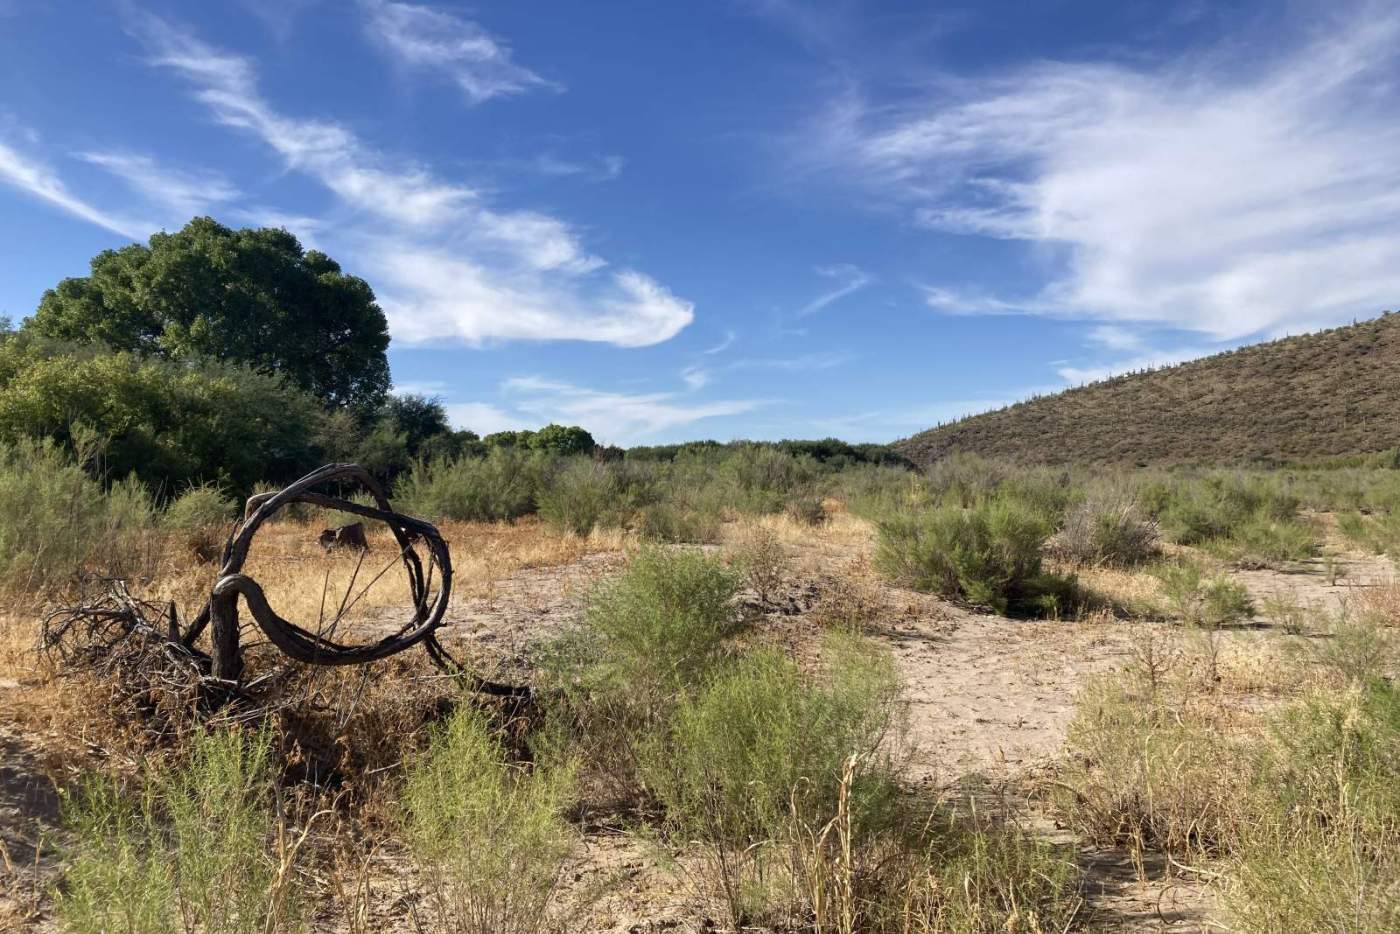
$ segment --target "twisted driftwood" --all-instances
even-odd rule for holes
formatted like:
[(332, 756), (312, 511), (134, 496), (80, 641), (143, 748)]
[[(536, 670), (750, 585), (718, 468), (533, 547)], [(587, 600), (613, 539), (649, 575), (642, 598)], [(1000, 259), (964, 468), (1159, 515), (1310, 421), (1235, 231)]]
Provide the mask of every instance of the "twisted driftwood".
[[(138, 631), (152, 637), (158, 633), (164, 656), (197, 666), (212, 680), (236, 691), (243, 671), (238, 612), (239, 596), (270, 643), (294, 660), (308, 664), (334, 666), (362, 664), (381, 660), (422, 643), (436, 666), (470, 678), (477, 692), (513, 697), (528, 697), (530, 689), (487, 681), (466, 672), (440, 644), (435, 632), (442, 627), (451, 592), (452, 570), (448, 546), (432, 523), (394, 511), (379, 483), (359, 464), (334, 464), (321, 467), (279, 491), (258, 494), (248, 499), (243, 519), (224, 545), (220, 571), (207, 604), (183, 632), (171, 605), (167, 620), (152, 625), (147, 614), (118, 581), (116, 597), (62, 611), (46, 622), (45, 644), (55, 646), (75, 635), (80, 621), (90, 637), (100, 631), (114, 638), (96, 640), (104, 644)], [(284, 506), (299, 501), (383, 522), (390, 528), (398, 544), (413, 603), (412, 617), (392, 634), (369, 644), (345, 645), (286, 620), (271, 607), (260, 584), (242, 571), (258, 529)], [(325, 484), (354, 482), (368, 490), (375, 505), (369, 506), (316, 491)], [(195, 644), (208, 628), (212, 651), (206, 656)], [(426, 568), (414, 544), (421, 543), (429, 553)], [(327, 629), (333, 634), (339, 614)], [(438, 575), (436, 592), (432, 589), (434, 572)], [(111, 624), (114, 611), (122, 625)]]

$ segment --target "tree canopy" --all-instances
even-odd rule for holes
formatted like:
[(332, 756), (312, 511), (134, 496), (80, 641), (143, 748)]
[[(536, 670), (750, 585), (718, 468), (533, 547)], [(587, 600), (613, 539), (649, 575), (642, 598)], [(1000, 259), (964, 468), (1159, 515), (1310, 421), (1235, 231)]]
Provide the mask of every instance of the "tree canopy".
[(343, 272), (337, 263), (322, 252), (304, 250), (294, 235), (280, 229), (230, 229), (207, 217), (197, 217), (178, 232), (153, 234), (148, 244), (103, 251), (91, 261), (91, 275), (66, 279), (47, 292), (24, 328), (47, 337), (76, 342), (99, 342), (113, 349), (169, 358), (192, 356), (244, 364), (265, 373), (281, 375), (330, 407), (372, 407), (380, 404), (389, 386), (387, 321), (367, 282)]

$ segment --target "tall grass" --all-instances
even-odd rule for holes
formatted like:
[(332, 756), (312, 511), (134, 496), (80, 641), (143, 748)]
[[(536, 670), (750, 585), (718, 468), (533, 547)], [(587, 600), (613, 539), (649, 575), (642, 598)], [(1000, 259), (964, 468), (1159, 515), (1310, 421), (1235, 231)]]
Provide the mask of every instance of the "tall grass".
[(549, 909), (565, 861), (577, 836), (561, 815), (570, 798), (573, 778), (567, 769), (528, 769), (507, 761), (483, 714), (464, 704), (435, 732), (427, 750), (409, 766), (402, 799), (406, 838), (427, 880), (431, 906), (430, 929), (468, 934), (529, 934), (550, 929)]
[(148, 767), (137, 792), (127, 795), (113, 779), (92, 776), (64, 802), (64, 822), (72, 838), (66, 874), (56, 900), (57, 912), (66, 929), (78, 932), (124, 931), (139, 934), (184, 930), (228, 934), (268, 934), (305, 929), (304, 907), (296, 896), (293, 871), (301, 839), (284, 822), (276, 805), (268, 736), (216, 731), (197, 738), (184, 765)]

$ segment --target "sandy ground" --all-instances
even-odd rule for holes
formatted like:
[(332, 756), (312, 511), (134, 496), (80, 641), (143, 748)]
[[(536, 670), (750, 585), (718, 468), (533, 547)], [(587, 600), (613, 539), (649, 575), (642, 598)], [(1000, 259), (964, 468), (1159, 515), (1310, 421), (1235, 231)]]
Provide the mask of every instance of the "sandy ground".
[[(868, 572), (869, 536), (849, 521), (821, 533), (778, 529), (795, 562), (792, 578), (758, 623), (759, 632), (802, 651), (818, 634), (833, 600), (847, 597), (855, 577), (870, 634), (891, 646), (906, 682), (915, 775), (922, 781), (943, 786), (975, 779), (998, 795), (1032, 800), (1026, 792), (1059, 758), (1077, 695), (1088, 677), (1123, 666), (1131, 657), (1132, 625), (1119, 622), (1023, 622), (972, 612), (930, 597), (879, 584)], [(507, 679), (526, 674), (533, 648), (577, 623), (587, 589), (623, 563), (617, 551), (599, 551), (561, 563), (516, 566), (459, 590), (451, 611), (450, 643), (486, 668), (483, 673)], [(663, 870), (653, 848), (613, 827), (594, 827), (566, 871), (566, 888), (577, 898), (602, 890), (574, 929), (626, 932), (686, 929), (695, 898), (682, 875)], [(0, 930), (36, 929), (27, 914), (52, 876), (52, 861), (35, 857), (38, 838), (55, 821), (57, 799), (38, 752), (19, 730), (6, 698), (17, 695), (18, 682), (0, 681), (0, 910)], [(1209, 930), (1210, 892), (1190, 879), (1168, 879), (1161, 865), (1135, 866), (1123, 851), (1082, 850), (1092, 930), (1184, 931)], [(1336, 612), (1361, 587), (1394, 577), (1387, 559), (1344, 553), (1329, 567), (1341, 573), (1335, 584), (1321, 560), (1287, 575), (1272, 571), (1237, 572), (1257, 599), (1285, 592), (1298, 602)], [(1024, 818), (1048, 836), (1066, 840), (1064, 832), (1027, 803)], [(1229, 638), (1258, 639), (1257, 630)]]

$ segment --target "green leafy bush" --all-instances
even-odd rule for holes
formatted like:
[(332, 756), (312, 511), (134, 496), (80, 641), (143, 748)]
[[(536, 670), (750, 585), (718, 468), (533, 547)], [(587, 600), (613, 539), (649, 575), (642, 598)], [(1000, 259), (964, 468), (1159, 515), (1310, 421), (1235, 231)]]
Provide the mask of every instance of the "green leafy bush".
[(879, 522), (875, 565), (895, 583), (990, 607), (999, 612), (1020, 615), (1050, 615), (1070, 609), (1076, 596), (1073, 581), (1042, 570), (1042, 550), (1051, 529), (1047, 521), (1033, 509), (1011, 498), (983, 500), (969, 508), (946, 504), (918, 513), (892, 517)]
[(590, 460), (577, 459), (570, 462), (552, 476), (550, 482), (537, 493), (541, 519), (557, 529), (580, 535), (587, 535), (608, 516), (623, 511), (619, 498), (620, 490), (613, 471), (608, 465)]
[(464, 703), (434, 734), (426, 751), (409, 766), (403, 792), (404, 826), (409, 845), (426, 877), (432, 911), (432, 929), (473, 934), (526, 934), (550, 930), (548, 910), (564, 864), (577, 836), (561, 815), (571, 795), (572, 777), (567, 769), (530, 769), (508, 763), (483, 714)]

